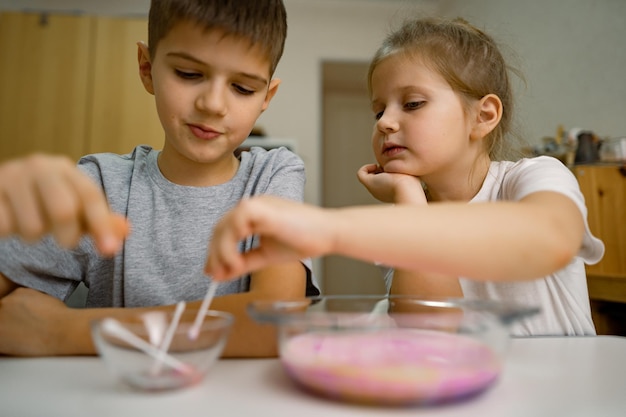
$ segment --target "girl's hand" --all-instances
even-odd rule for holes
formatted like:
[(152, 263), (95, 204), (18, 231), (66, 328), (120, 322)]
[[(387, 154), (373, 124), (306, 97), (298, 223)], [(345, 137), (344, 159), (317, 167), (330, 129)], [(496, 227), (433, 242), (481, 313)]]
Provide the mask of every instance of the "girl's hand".
[(412, 204), (426, 204), (427, 200), (419, 178), (407, 174), (393, 173), (386, 173), (379, 165), (373, 164), (368, 164), (360, 168), (357, 173), (358, 180), (368, 189), (371, 195), (383, 203)]
[[(317, 207), (270, 196), (259, 196), (244, 200), (222, 218), (214, 230), (204, 271), (216, 280), (227, 280), (263, 268), (272, 264), (298, 260), (324, 255), (332, 250), (336, 228), (332, 222), (332, 210), (325, 210)], [(260, 240), (260, 246), (245, 253), (239, 253), (238, 246), (239, 241), (256, 234)]]
[(112, 255), (118, 250), (130, 230), (126, 219), (111, 212), (101, 188), (82, 172), (68, 158), (44, 155), (33, 155), (24, 158), (11, 160), (0, 164), (0, 236), (18, 235), (26, 241), (33, 242), (48, 234), (52, 234), (60, 245), (68, 248), (75, 246), (84, 234), (92, 235), (99, 250), (106, 255)]

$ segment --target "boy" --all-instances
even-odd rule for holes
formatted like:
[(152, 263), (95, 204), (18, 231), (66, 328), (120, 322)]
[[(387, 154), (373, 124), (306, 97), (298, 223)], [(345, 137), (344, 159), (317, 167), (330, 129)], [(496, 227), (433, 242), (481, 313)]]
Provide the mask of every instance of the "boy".
[[(62, 246), (73, 246), (83, 232), (92, 235), (94, 240), (82, 239), (72, 251), (60, 248), (49, 237), (35, 246), (26, 246), (15, 238), (0, 243), (0, 334), (0, 353), (22, 355), (94, 354), (88, 322), (104, 315), (122, 316), (130, 311), (157, 305), (169, 310), (179, 300), (192, 301), (191, 308), (205, 295), (209, 280), (201, 273), (214, 223), (241, 199), (264, 193), (302, 201), (305, 170), (301, 159), (284, 149), (269, 151), (256, 148), (236, 158), (233, 153), (251, 131), (258, 117), (268, 106), (280, 83), (271, 77), (282, 54), (286, 31), (286, 13), (281, 0), (251, 0), (244, 3), (194, 0), (152, 0), (149, 16), (149, 45), (138, 43), (139, 75), (146, 90), (154, 96), (159, 117), (165, 133), (164, 147), (160, 152), (141, 145), (128, 155), (99, 154), (82, 157), (78, 167), (103, 188), (111, 212), (124, 214), (133, 229), (129, 235), (126, 221), (110, 212), (104, 200), (78, 170), (57, 159), (39, 156), (9, 163), (8, 176), (22, 183), (19, 188), (8, 180), (0, 182), (0, 234), (17, 233), (31, 241), (48, 230)], [(247, 318), (245, 307), (252, 299), (300, 297), (318, 292), (310, 280), (309, 268), (298, 262), (290, 262), (256, 272), (220, 287), (210, 308), (232, 312), (236, 319), (224, 356), (270, 356), (276, 354), (275, 335)], [(74, 310), (66, 307), (59, 299), (66, 299), (81, 280), (89, 287), (87, 307), (100, 307)], [(241, 244), (241, 250), (250, 250), (257, 242), (250, 238)], [(33, 190), (37, 195), (24, 194), (23, 190)], [(121, 250), (119, 241), (128, 235)], [(116, 253), (109, 259), (100, 255)]]

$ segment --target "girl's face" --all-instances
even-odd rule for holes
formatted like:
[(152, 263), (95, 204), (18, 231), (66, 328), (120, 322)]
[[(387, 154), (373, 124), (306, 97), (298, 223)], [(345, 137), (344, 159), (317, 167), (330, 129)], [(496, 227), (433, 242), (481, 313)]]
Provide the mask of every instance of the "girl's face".
[(407, 174), (419, 177), (427, 183), (429, 178), (437, 181), (453, 179), (457, 180), (476, 158), (476, 154), (479, 150), (477, 144), (470, 140), (472, 125), (459, 96), (439, 74), (423, 64), (421, 60), (401, 54), (394, 54), (380, 62), (371, 75), (372, 107), (376, 120), (372, 137), (373, 150), (378, 163), (385, 172)]

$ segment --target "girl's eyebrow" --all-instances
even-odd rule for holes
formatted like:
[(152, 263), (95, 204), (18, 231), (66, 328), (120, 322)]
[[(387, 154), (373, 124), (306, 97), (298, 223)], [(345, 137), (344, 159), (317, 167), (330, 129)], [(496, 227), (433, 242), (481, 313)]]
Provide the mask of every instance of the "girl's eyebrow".
[[(184, 59), (195, 63), (199, 65), (205, 66), (209, 66), (208, 64), (197, 58), (185, 52), (170, 52), (166, 54), (167, 57), (171, 57)], [(238, 75), (261, 83), (265, 86), (268, 85), (268, 81), (266, 78), (252, 73), (240, 72), (236, 74)]]
[[(426, 94), (430, 92), (430, 88), (422, 86), (414, 85), (405, 85), (407, 86), (402, 86), (396, 89), (395, 91), (403, 95), (408, 94)], [(370, 100), (372, 105), (379, 103), (380, 99), (376, 96), (372, 96)]]

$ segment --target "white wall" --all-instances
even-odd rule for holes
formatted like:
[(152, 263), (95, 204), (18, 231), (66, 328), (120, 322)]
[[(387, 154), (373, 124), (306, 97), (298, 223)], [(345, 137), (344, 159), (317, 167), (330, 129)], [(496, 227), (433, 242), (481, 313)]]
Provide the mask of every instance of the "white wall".
[[(285, 53), (276, 74), (284, 81), (271, 107), (259, 120), (269, 135), (297, 139), (299, 151), (306, 163), (308, 172), (306, 200), (316, 204), (320, 202), (321, 136), (321, 61), (330, 59), (368, 61), (392, 22), (397, 22), (412, 9), (455, 16), (460, 15), (483, 27), (516, 52), (520, 59), (513, 63), (523, 71), (529, 87), (519, 91), (518, 116), (529, 142), (537, 142), (544, 136), (554, 135), (558, 124), (563, 124), (566, 128), (579, 127), (592, 130), (601, 136), (626, 136), (626, 23), (626, 1), (617, 0), (339, 0), (285, 0), (289, 18), (289, 32)], [(60, 10), (82, 10), (90, 13), (113, 14), (145, 14), (150, 0), (0, 0), (0, 9), (41, 8)]]
[(566, 129), (577, 127), (591, 130), (602, 137), (626, 136), (626, 0), (610, 0), (440, 0), (440, 11), (442, 15), (462, 16), (493, 34), (496, 39), (513, 49), (518, 56), (518, 62), (514, 62), (525, 75), (527, 87), (517, 91), (518, 114), (523, 131), (531, 142), (537, 142), (544, 136), (555, 136), (557, 124), (563, 124)]
[(527, 87), (517, 89), (517, 117), (523, 136), (531, 143), (539, 143), (542, 137), (555, 135), (559, 123), (566, 128), (579, 127), (592, 130), (602, 137), (626, 136), (626, 18), (626, 0), (452, 0), (397, 2), (328, 1), (286, 0), (290, 27), (285, 55), (277, 71), (284, 83), (270, 110), (261, 120), (271, 134), (296, 137), (308, 168), (307, 200), (316, 203), (320, 201), (320, 149), (322, 130), (320, 115), (321, 109), (320, 62), (327, 59), (348, 60), (369, 60), (391, 24), (396, 23), (410, 10), (409, 3), (419, 10), (452, 16), (463, 16), (491, 33), (518, 57), (511, 62), (524, 73)]
[[(321, 69), (323, 60), (368, 61), (389, 29), (389, 23), (398, 19), (408, 9), (424, 10), (433, 5), (433, 1), (412, 1), (314, 0), (285, 0), (288, 16), (289, 28), (285, 51), (276, 73), (283, 83), (269, 108), (259, 121), (271, 135), (297, 138), (299, 152), (307, 166), (307, 182), (305, 197), (307, 201), (317, 204), (321, 201), (322, 86)], [(369, 143), (367, 137), (363, 143)]]

